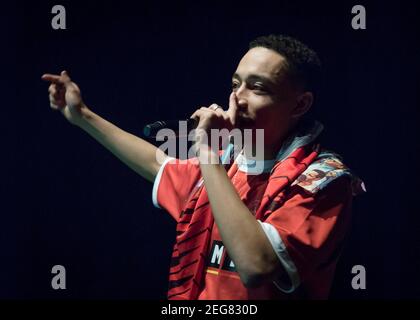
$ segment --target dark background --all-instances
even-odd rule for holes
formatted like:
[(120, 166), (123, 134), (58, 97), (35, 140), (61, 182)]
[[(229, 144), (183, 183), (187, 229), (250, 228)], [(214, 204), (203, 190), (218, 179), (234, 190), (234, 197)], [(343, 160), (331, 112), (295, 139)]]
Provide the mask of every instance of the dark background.
[[(250, 40), (260, 35), (279, 33), (295, 36), (315, 49), (324, 63), (326, 88), (316, 103), (314, 113), (325, 124), (324, 145), (342, 154), (347, 164), (365, 181), (369, 193), (355, 199), (353, 229), (337, 270), (331, 299), (420, 298), (418, 277), (420, 244), (416, 237), (419, 230), (417, 200), (418, 143), (416, 137), (418, 94), (417, 86), (419, 53), (415, 35), (416, 10), (406, 3), (377, 1), (351, 1), (335, 4), (319, 1), (289, 1), (268, 1), (201, 4), (197, 2), (117, 1), (50, 1), (36, 2), (24, 1), (2, 4), (0, 27), (2, 31), (1, 132), (3, 139), (0, 226), (0, 299), (28, 298), (164, 299), (171, 248), (175, 235), (175, 224), (165, 212), (154, 208), (151, 199), (152, 185), (126, 167), (86, 134), (67, 123), (63, 117), (49, 108), (47, 87), (40, 79), (44, 72), (58, 73), (65, 68), (81, 88), (85, 102), (97, 113), (127, 131), (140, 135), (143, 125), (155, 120), (185, 118), (198, 106), (214, 103), (226, 105), (230, 87), (230, 78)], [(65, 266), (67, 273), (67, 291), (51, 289), (51, 268), (57, 264)], [(367, 273), (367, 290), (351, 289), (351, 267), (357, 264), (365, 266)], [(367, 13), (367, 30), (353, 30), (351, 8), (357, 4), (365, 5)], [(51, 8), (56, 4), (64, 5), (67, 12), (67, 30), (53, 30)]]

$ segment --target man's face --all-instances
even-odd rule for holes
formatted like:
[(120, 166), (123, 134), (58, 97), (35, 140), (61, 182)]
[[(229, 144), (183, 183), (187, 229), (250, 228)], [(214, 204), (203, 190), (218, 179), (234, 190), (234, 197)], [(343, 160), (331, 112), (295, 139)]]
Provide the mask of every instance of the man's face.
[(326, 164), (338, 169), (340, 169), (344, 168), (344, 165), (338, 161), (334, 159), (329, 159), (325, 161)]
[(249, 50), (241, 60), (232, 79), (232, 87), (237, 96), (238, 108), (236, 119), (238, 128), (243, 129), (247, 128), (254, 129), (264, 129), (264, 138), (266, 146), (270, 145), (275, 146), (283, 139), (293, 122), (292, 112), (297, 102), (298, 92), (292, 85), (286, 75), (286, 61), (281, 55), (274, 51), (263, 47), (257, 47)]
[(314, 171), (310, 172), (307, 175), (308, 178), (313, 180), (317, 179), (320, 175), (318, 172)]

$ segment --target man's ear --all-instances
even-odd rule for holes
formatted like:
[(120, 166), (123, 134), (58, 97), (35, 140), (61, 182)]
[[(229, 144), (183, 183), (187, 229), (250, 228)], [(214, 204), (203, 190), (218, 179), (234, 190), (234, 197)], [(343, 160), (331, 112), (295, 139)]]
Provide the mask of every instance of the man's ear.
[(292, 117), (296, 118), (300, 118), (302, 116), (309, 110), (313, 103), (314, 97), (312, 93), (313, 92), (305, 92), (298, 96), (296, 105), (293, 111), (292, 112)]

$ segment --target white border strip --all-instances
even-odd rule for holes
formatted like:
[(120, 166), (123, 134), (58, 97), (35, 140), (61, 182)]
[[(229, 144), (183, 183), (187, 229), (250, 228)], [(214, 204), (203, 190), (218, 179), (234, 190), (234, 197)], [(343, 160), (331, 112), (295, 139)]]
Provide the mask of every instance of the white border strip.
[(170, 157), (168, 156), (164, 161), (159, 169), (154, 181), (152, 195), (152, 200), (153, 204), (156, 208), (163, 209), (159, 206), (157, 198), (158, 188), (160, 183), (161, 177), (163, 173), (164, 168), (168, 162), (176, 158)]
[(285, 293), (291, 293), (296, 290), (300, 283), (299, 275), (296, 267), (294, 263), (290, 257), (287, 251), (284, 243), (275, 227), (269, 223), (263, 222), (257, 220), (261, 225), (273, 248), (275, 252), (287, 273), (291, 281), (291, 288), (286, 288), (275, 281), (273, 282), (279, 290)]

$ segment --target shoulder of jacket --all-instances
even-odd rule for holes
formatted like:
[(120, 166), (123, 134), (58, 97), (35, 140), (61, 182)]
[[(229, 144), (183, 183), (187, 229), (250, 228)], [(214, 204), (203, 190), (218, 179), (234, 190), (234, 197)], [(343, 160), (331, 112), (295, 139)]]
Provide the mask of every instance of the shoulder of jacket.
[(352, 178), (352, 174), (349, 168), (344, 165), (341, 156), (331, 151), (323, 150), (318, 156), (308, 167), (291, 185), (297, 185), (312, 194), (316, 194), (327, 186), (333, 181), (340, 177), (345, 176)]

